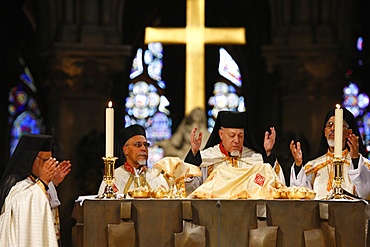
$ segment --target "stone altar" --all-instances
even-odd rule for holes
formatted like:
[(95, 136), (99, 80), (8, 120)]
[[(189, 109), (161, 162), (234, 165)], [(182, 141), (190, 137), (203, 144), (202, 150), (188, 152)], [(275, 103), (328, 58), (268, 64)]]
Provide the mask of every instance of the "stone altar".
[(337, 200), (327, 201), (305, 200), (194, 200), (184, 199), (180, 200), (172, 199), (106, 199), (104, 200), (85, 200), (82, 205), (76, 202), (72, 215), (76, 223), (72, 230), (72, 245), (89, 247), (100, 246), (164, 246), (263, 246), (316, 246), (366, 246), (367, 238), (367, 203), (363, 201), (347, 201)]

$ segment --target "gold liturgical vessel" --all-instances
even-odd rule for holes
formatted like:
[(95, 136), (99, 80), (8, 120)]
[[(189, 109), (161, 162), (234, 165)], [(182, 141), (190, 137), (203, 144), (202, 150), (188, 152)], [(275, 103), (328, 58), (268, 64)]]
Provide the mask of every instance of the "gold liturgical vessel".
[(114, 192), (113, 185), (115, 177), (114, 176), (114, 167), (115, 161), (119, 158), (115, 157), (103, 157), (104, 165), (104, 175), (103, 180), (105, 183), (106, 185), (103, 194), (99, 195), (98, 198), (101, 199), (113, 199), (118, 198), (117, 194)]
[(333, 162), (334, 176), (334, 183), (333, 192), (331, 196), (327, 199), (347, 199), (352, 200), (353, 198), (343, 193), (342, 182), (344, 182), (343, 173), (343, 163), (344, 163), (343, 159), (339, 158), (334, 158)]
[(340, 199), (344, 198), (342, 186), (341, 185), (343, 181), (344, 183), (343, 172), (343, 160), (339, 158), (334, 158), (333, 164), (334, 172), (334, 185), (332, 198), (335, 199)]

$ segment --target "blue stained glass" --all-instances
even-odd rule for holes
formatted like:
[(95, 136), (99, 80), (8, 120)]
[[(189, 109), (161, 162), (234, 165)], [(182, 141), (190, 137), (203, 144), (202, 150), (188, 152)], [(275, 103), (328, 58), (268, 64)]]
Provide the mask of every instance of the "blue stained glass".
[(360, 94), (358, 97), (358, 106), (361, 108), (366, 108), (369, 104), (369, 97), (365, 94)]
[(239, 105), (237, 110), (240, 112), (242, 112), (246, 111), (244, 99), (245, 98), (241, 96), (240, 98), (239, 96)]
[(357, 85), (355, 83), (351, 82), (350, 83), (347, 87), (346, 86), (343, 90), (344, 94), (349, 95), (358, 95), (359, 91), (359, 89)]
[(148, 50), (146, 50), (144, 54), (144, 63), (148, 65), (149, 64), (154, 60), (154, 55)]
[(138, 49), (135, 57), (132, 64), (130, 76), (128, 76), (132, 79), (142, 74), (144, 69), (143, 70), (142, 53), (142, 49)]
[[(158, 90), (158, 87), (165, 90), (166, 86), (165, 81), (162, 81), (162, 75), (163, 63), (162, 59), (163, 55), (163, 48), (161, 43), (150, 43), (147, 50), (138, 52), (133, 63), (137, 63), (136, 67), (140, 67), (138, 61), (141, 61), (141, 66), (148, 66), (140, 72), (135, 75), (137, 76), (145, 73), (154, 80), (154, 82), (141, 80), (142, 81), (132, 82), (128, 85), (129, 92), (125, 102), (126, 112), (127, 113), (124, 117), (125, 123), (125, 127), (135, 124), (142, 125), (146, 130), (147, 138), (150, 143), (154, 143), (157, 141), (170, 138), (172, 134), (171, 133), (172, 122), (170, 116), (169, 118), (170, 112), (166, 107), (170, 105), (169, 101), (164, 94), (163, 90)], [(157, 161), (162, 158), (164, 154), (163, 149), (153, 146), (149, 148), (150, 157), (148, 161), (149, 165), (153, 164)], [(129, 76), (132, 80), (135, 77)]]
[(38, 134), (41, 133), (42, 127), (43, 127), (42, 120), (36, 115), (32, 112), (30, 111), (26, 111), (22, 113), (14, 120), (13, 125), (11, 130), (11, 134), (10, 153), (12, 154), (21, 136), (26, 133)]
[(214, 85), (213, 95), (208, 100), (208, 105), (212, 107), (212, 111), (208, 111), (208, 124), (209, 130), (212, 130), (214, 125), (214, 120), (220, 110), (239, 111), (245, 111), (244, 100), (237, 92), (238, 88), (242, 87), (242, 83), (240, 71), (238, 66), (231, 56), (230, 56), (224, 48), (219, 48), (220, 58), (218, 70), (219, 74), (232, 83), (220, 82), (216, 82)]
[(357, 45), (356, 46), (358, 51), (362, 51), (363, 47), (363, 38), (361, 37), (360, 36), (357, 40)]
[[(367, 152), (368, 152), (368, 158), (370, 158), (370, 113), (366, 110), (369, 105), (369, 96), (363, 93), (359, 94), (360, 91), (357, 85), (351, 81), (349, 81), (349, 85), (343, 88), (343, 103), (342, 105), (350, 111), (356, 117), (358, 126)], [(356, 47), (358, 51), (362, 52), (363, 46), (363, 37), (358, 37)], [(352, 70), (348, 70), (344, 77), (349, 78), (352, 74)], [(358, 66), (362, 67), (363, 62), (360, 58), (358, 61)]]
[(345, 87), (344, 86), (343, 93), (344, 91), (343, 99), (343, 103), (342, 105), (352, 112), (352, 114), (356, 117), (357, 117), (363, 113), (365, 108), (369, 105), (369, 97), (365, 94), (361, 93), (360, 95), (358, 86), (354, 83), (350, 82), (349, 86)]
[(157, 111), (157, 108), (149, 108), (149, 116), (153, 116)]
[(9, 113), (8, 122), (11, 126), (11, 134), (10, 149), (12, 153), (19, 139), (23, 133), (39, 133), (41, 129), (42, 125), (42, 121), (41, 112), (35, 99), (24, 91), (24, 89), (27, 85), (22, 84), (18, 84), (9, 90), (8, 105), (8, 111)]
[(233, 83), (238, 87), (242, 87), (242, 83), (240, 71), (238, 66), (231, 56), (229, 54), (224, 48), (220, 48), (219, 50), (220, 56), (219, 66), (218, 70), (220, 74)]
[(24, 72), (20, 75), (20, 79), (34, 92), (38, 91), (35, 85), (33, 77), (30, 71), (26, 65), (23, 59), (21, 58), (19, 58), (19, 61), (22, 66), (23, 66)]
[(162, 60), (158, 59), (154, 59), (148, 66), (148, 73), (151, 78), (157, 81), (159, 81), (161, 80), (161, 76), (162, 66), (163, 68)]
[(160, 60), (163, 56), (163, 45), (161, 43), (157, 42), (158, 43), (150, 43), (148, 44), (148, 48), (151, 53), (158, 58), (160, 58)]
[(230, 84), (229, 88), (229, 92), (232, 93), (236, 93), (236, 89), (232, 86)]
[(357, 97), (353, 95), (346, 95), (343, 103), (344, 105), (349, 107), (352, 106), (350, 107), (354, 106), (358, 106), (356, 105), (358, 104)]
[(165, 89), (166, 87), (166, 83), (164, 81), (160, 81), (157, 83), (158, 85), (161, 89)]
[(149, 89), (148, 87), (149, 92), (157, 92), (157, 89), (154, 85), (150, 84), (149, 85)]

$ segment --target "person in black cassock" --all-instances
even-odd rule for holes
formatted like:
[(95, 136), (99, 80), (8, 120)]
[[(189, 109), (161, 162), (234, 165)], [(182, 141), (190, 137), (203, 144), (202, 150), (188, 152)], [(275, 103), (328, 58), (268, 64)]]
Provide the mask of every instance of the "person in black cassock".
[(59, 229), (59, 224), (58, 207), (60, 203), (58, 199), (55, 186), (60, 184), (71, 170), (71, 164), (68, 160), (60, 163), (52, 156), (52, 137), (48, 135), (39, 135), (25, 134), (21, 138), (10, 160), (2, 177), (0, 185), (0, 206), (1, 210), (0, 219), (0, 246), (58, 246), (58, 240), (60, 236)]
[[(203, 133), (199, 133), (198, 138), (196, 135), (197, 128), (193, 129), (190, 137), (191, 147), (185, 159), (185, 162), (200, 166), (201, 164), (203, 176), (201, 179), (196, 178), (186, 186), (195, 188), (202, 184), (217, 165), (221, 164), (219, 160), (231, 160), (227, 157), (235, 157), (242, 158), (253, 157), (255, 161), (259, 161), (261, 163), (270, 163), (281, 182), (285, 184), (285, 179), (282, 170), (273, 153), (273, 147), (275, 143), (276, 133), (273, 127), (270, 128), (270, 133), (266, 130), (264, 140), (264, 152), (262, 152), (256, 143), (251, 130), (250, 121), (248, 112), (219, 111), (214, 128), (205, 146), (204, 150), (200, 151), (200, 147)], [(237, 163), (231, 164), (230, 162), (229, 166), (237, 166)]]
[[(334, 151), (335, 109), (331, 109), (327, 114), (324, 121), (320, 143), (318, 150), (314, 158), (305, 164), (302, 169), (303, 156), (300, 142), (295, 143), (293, 139), (290, 144), (291, 152), (295, 161), (291, 168), (291, 186), (304, 186), (314, 190), (316, 194), (317, 199), (329, 198), (333, 191), (334, 168), (333, 165)], [(368, 199), (370, 195), (370, 162), (366, 157), (365, 149), (355, 118), (351, 112), (343, 107), (343, 128), (342, 157), (344, 158), (343, 171), (343, 178), (342, 187), (346, 193), (354, 196), (358, 196), (362, 198)]]

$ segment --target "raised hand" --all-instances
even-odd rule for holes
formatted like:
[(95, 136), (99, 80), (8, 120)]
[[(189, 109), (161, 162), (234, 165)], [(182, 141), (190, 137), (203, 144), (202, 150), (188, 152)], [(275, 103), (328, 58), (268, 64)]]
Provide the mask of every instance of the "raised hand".
[(276, 136), (276, 132), (274, 128), (275, 127), (270, 127), (270, 132), (268, 131), (265, 132), (264, 141), (264, 148), (266, 152), (266, 154), (268, 157), (271, 153), (275, 143)]
[(351, 129), (349, 129), (348, 133), (347, 142), (348, 147), (349, 145), (350, 150), (350, 154), (351, 158), (355, 159), (359, 157), (359, 140), (358, 142), (359, 137), (354, 134), (353, 134)]
[(290, 144), (290, 147), (291, 153), (294, 159), (295, 163), (297, 166), (301, 166), (303, 161), (303, 156), (301, 148), (301, 146), (300, 142), (297, 142), (295, 146), (294, 141), (293, 139)]
[(52, 179), (53, 184), (56, 186), (58, 186), (71, 171), (71, 166), (72, 166), (69, 160), (65, 160), (61, 162), (56, 168), (54, 175)]
[(191, 132), (190, 139), (191, 149), (194, 156), (196, 155), (196, 154), (199, 150), (202, 143), (203, 132), (199, 132), (198, 137), (196, 134), (197, 130), (196, 126), (195, 128), (193, 128)]
[(41, 163), (41, 164), (39, 168), (40, 175), (39, 177), (46, 185), (49, 184), (54, 176), (56, 168), (56, 167), (58, 163), (55, 158), (51, 158), (46, 161)]

